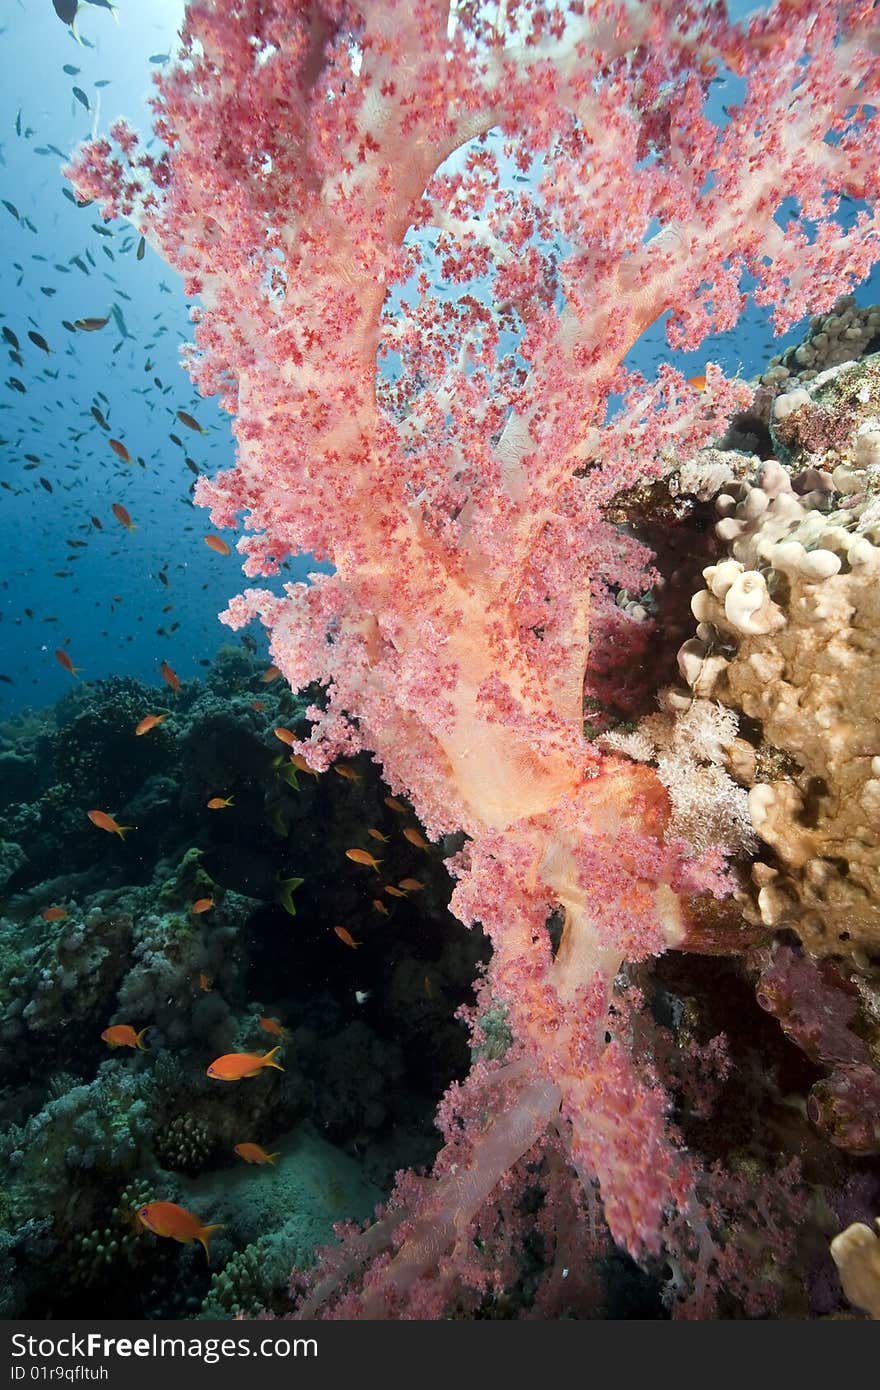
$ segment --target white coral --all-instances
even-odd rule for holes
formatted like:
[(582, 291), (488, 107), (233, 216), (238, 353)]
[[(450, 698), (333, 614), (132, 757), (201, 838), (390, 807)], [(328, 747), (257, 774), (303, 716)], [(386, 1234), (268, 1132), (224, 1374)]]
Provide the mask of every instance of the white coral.
[(876, 1232), (863, 1223), (854, 1223), (834, 1238), (830, 1247), (832, 1256), (839, 1270), (845, 1294), (851, 1303), (868, 1313), (872, 1319), (880, 1320), (880, 1227), (878, 1218)]
[(686, 710), (675, 712), (668, 705), (664, 712), (644, 718), (632, 734), (610, 733), (601, 737), (602, 746), (622, 753), (640, 762), (653, 762), (659, 778), (668, 791), (672, 810), (670, 833), (685, 838), (698, 854), (719, 845), (731, 856), (754, 851), (757, 843), (748, 813), (747, 793), (733, 781), (724, 768), (725, 751), (737, 737), (738, 723), (736, 712), (708, 700), (694, 699)]

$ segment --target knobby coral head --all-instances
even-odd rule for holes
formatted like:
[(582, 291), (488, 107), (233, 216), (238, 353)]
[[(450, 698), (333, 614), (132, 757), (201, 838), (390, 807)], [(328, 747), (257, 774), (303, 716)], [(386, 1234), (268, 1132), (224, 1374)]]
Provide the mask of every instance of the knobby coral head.
[[(152, 156), (123, 123), (76, 154), (69, 173), (79, 194), (133, 220), (199, 300), (188, 370), (234, 416), (236, 466), (196, 489), (217, 526), (246, 524), (240, 547), (248, 576), (272, 575), (285, 555), (306, 551), (335, 567), (277, 595), (257, 587), (232, 600), (225, 619), (235, 628), (256, 616), (271, 630), (272, 658), (295, 688), (319, 681), (327, 694), (302, 753), (316, 769), (365, 747), (376, 753), (394, 790), (406, 791), (431, 835), (463, 829), (471, 840), (456, 861), (455, 911), (488, 930), (494, 955), (480, 998), (506, 1008), (514, 1038), (505, 1064), (479, 1069), (457, 1096), (446, 1130), (449, 1152), (468, 1139), (455, 1175), (442, 1154), (433, 1180), (404, 1193), (369, 1248), (379, 1250), (383, 1232), (403, 1242), (358, 1308), (370, 1316), (415, 1299), (438, 1251), (454, 1246), (465, 1283), (467, 1233), (496, 1185), (540, 1142), (556, 1175), (576, 1171), (591, 1202), (598, 1179), (612, 1235), (639, 1256), (685, 1220), (704, 1290), (712, 1247), (693, 1169), (666, 1128), (666, 1102), (655, 1075), (629, 1053), (637, 1009), (609, 1005), (620, 964), (685, 942), (692, 894), (727, 889), (718, 855), (701, 858), (667, 836), (667, 795), (649, 769), (599, 753), (582, 732), (592, 608), (606, 644), (639, 651), (639, 623), (613, 604), (615, 590), (644, 591), (652, 579), (647, 551), (604, 519), (611, 498), (714, 438), (751, 393), (711, 367), (699, 394), (669, 365), (651, 382), (621, 365), (631, 345), (666, 311), (669, 343), (689, 349), (738, 321), (747, 273), (781, 331), (867, 273), (877, 251), (876, 215), (863, 214), (845, 234), (834, 216), (841, 193), (872, 203), (880, 178), (878, 120), (861, 99), (880, 75), (868, 4), (781, 1), (741, 29), (719, 4), (684, 9), (665, 0), (575, 6), (278, 0), (201, 0), (188, 6), (178, 64), (156, 82), (155, 125), (165, 152)], [(746, 81), (724, 127), (704, 114), (709, 85), (728, 69)], [(783, 227), (774, 215), (790, 197), (800, 206)], [(554, 911), (564, 926), (555, 943), (546, 924)]]

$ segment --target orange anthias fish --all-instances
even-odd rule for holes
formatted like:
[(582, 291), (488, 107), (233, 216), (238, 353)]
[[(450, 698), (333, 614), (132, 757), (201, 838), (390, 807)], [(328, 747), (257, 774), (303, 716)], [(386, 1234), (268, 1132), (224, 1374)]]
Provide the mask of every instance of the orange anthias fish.
[(108, 832), (118, 834), (124, 841), (125, 833), (136, 827), (130, 826), (120, 826), (111, 814), (99, 810), (90, 810), (87, 814), (90, 821), (97, 827)]
[(138, 1216), (144, 1227), (157, 1236), (172, 1238), (183, 1244), (187, 1244), (197, 1239), (205, 1249), (206, 1257), (210, 1259), (208, 1240), (213, 1232), (223, 1228), (221, 1224), (204, 1225), (197, 1216), (175, 1203), (156, 1201), (138, 1208)]
[(289, 1031), (276, 1019), (268, 1017), (261, 1017), (259, 1020), (259, 1025), (263, 1030), (272, 1035), (285, 1040), (289, 1039)]
[(266, 703), (263, 701), (255, 700), (250, 702), (250, 708), (258, 712), (263, 712), (266, 708)]
[(163, 722), (169, 716), (166, 714), (157, 715), (151, 714), (141, 719), (135, 727), (135, 735), (142, 736)]
[(231, 1082), (256, 1076), (263, 1068), (273, 1068), (283, 1072), (284, 1068), (274, 1060), (281, 1047), (275, 1047), (265, 1054), (237, 1052), (223, 1055), (210, 1064), (206, 1070), (208, 1076), (222, 1081)]
[(757, 56), (764, 59), (775, 49), (782, 46), (783, 38), (778, 34), (743, 34), (739, 45), (736, 50), (727, 49), (724, 53), (724, 63), (739, 77), (746, 77), (750, 66), (749, 59)]
[(372, 827), (367, 829), (367, 834), (373, 839), (386, 844), (390, 838), (377, 829)]
[(383, 799), (385, 804), (392, 810), (398, 813), (406, 814), (407, 808), (398, 800), (392, 796), (385, 796)]
[(234, 1146), (234, 1152), (246, 1162), (250, 1164), (274, 1164), (275, 1160), (281, 1155), (281, 1151), (269, 1154), (258, 1144), (245, 1142)]
[(301, 772), (311, 775), (317, 779), (321, 776), (319, 771), (311, 767), (301, 755), (297, 753), (290, 754), (290, 762)]
[(144, 1035), (148, 1031), (149, 1025), (138, 1032), (129, 1024), (118, 1024), (107, 1028), (102, 1032), (101, 1037), (110, 1047), (114, 1048), (126, 1046), (146, 1051), (147, 1049), (143, 1041)]
[(415, 829), (408, 827), (403, 830), (403, 835), (410, 843), (419, 848), (426, 850), (430, 848), (428, 841)]
[(206, 804), (208, 809), (216, 810), (229, 807), (234, 805), (234, 797), (221, 797), (217, 796), (209, 799)]
[(64, 920), (68, 914), (65, 908), (58, 906), (51, 906), (42, 910), (40, 915), (43, 920), (49, 923)]
[(393, 897), (401, 899), (407, 897), (406, 892), (399, 889), (392, 885), (384, 885), (384, 892)]
[(283, 727), (273, 729), (274, 736), (290, 747), (296, 739), (296, 735), (290, 730)]
[(357, 848), (353, 848), (345, 851), (346, 857), (360, 865), (369, 866), (378, 872), (379, 865), (382, 861), (376, 859), (372, 854), (365, 850)]
[(68, 653), (62, 649), (57, 649), (54, 654), (57, 661), (66, 671), (75, 676), (78, 674), (80, 668), (75, 667)]
[(356, 941), (345, 927), (339, 926), (335, 926), (333, 929), (338, 938), (345, 944), (352, 948), (357, 948), (361, 943)]
[(281, 675), (280, 669), (274, 665), (270, 665), (263, 673), (260, 677), (261, 683), (267, 684), (272, 682)]
[(420, 891), (424, 885), (418, 880), (414, 878), (406, 878), (398, 882), (400, 887), (408, 892), (415, 891)]
[(216, 553), (226, 556), (231, 554), (231, 547), (219, 536), (213, 534), (209, 534), (204, 537), (205, 544)]
[(686, 383), (701, 391), (705, 390), (707, 382), (705, 374), (701, 374), (688, 378)]
[(389, 916), (389, 911), (381, 899), (375, 898), (372, 901), (373, 908), (382, 915)]
[(129, 530), (135, 529), (135, 526), (128, 511), (122, 504), (115, 503), (110, 507), (116, 519)]
[(213, 985), (213, 979), (203, 972), (200, 973), (198, 978), (199, 988), (204, 992), (211, 992)]
[(205, 429), (198, 422), (190, 413), (181, 409), (176, 412), (177, 418), (186, 426), (192, 430), (201, 434), (206, 433)]
[(123, 461), (130, 464), (132, 459), (128, 449), (121, 441), (111, 438), (108, 442), (110, 447), (117, 456)]
[(180, 692), (181, 686), (179, 678), (174, 670), (164, 659), (160, 664), (159, 670), (162, 677), (176, 695)]
[(211, 896), (199, 899), (192, 903), (190, 911), (194, 914), (201, 914), (212, 909), (216, 906), (215, 902)]
[(353, 768), (345, 764), (335, 764), (332, 769), (341, 777), (352, 782), (358, 782), (360, 779), (360, 774)]

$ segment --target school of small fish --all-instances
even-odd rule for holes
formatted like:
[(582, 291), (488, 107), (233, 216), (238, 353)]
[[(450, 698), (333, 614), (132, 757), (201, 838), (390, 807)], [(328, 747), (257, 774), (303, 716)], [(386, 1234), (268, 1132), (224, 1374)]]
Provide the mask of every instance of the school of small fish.
[[(175, 299), (171, 285), (158, 279), (158, 293), (169, 295), (169, 307), (147, 318), (126, 284), (126, 263), (140, 277), (155, 272), (147, 257), (147, 237), (104, 220), (89, 201), (79, 202), (60, 172), (74, 143), (90, 129), (40, 142), (43, 118), (19, 108), (12, 126), (18, 148), (53, 163), (50, 183), (72, 208), (62, 231), (51, 235), (65, 249), (52, 256), (30, 248), (43, 233), (33, 197), (23, 205), (21, 192), (0, 199), (10, 238), (4, 248), (18, 294), (13, 307), (0, 307), (0, 345), (9, 355), (9, 375), (0, 376), (0, 410), (14, 412), (0, 432), (0, 449), (7, 464), (0, 471), (0, 484), (20, 519), (11, 522), (48, 536), (37, 559), (0, 587), (26, 593), (31, 575), (58, 597), (26, 607), (0, 605), (0, 622), (14, 626), (19, 669), (0, 672), (0, 684), (37, 686), (46, 677), (42, 664), (52, 654), (70, 675), (77, 675), (63, 630), (95, 586), (80, 579), (97, 564), (104, 572), (122, 566), (126, 577), (141, 581), (147, 599), (122, 636), (117, 636), (132, 594), (126, 583), (96, 594), (94, 640), (105, 639), (107, 660), (141, 643), (153, 609), (153, 633), (167, 643), (181, 627), (177, 602), (161, 602), (186, 574), (187, 564), (166, 541), (169, 482), (179, 466), (187, 480), (179, 500), (190, 508), (196, 479), (209, 473), (210, 457), (191, 458), (196, 441), (210, 449), (218, 440), (216, 428), (200, 419), (200, 397), (174, 400), (179, 388), (159, 374), (155, 360), (180, 332), (173, 318)], [(51, 0), (53, 11), (79, 47), (78, 61), (61, 64), (72, 119), (97, 121), (102, 93), (113, 86), (113, 76), (98, 75), (100, 20), (83, 19), (104, 10), (119, 24), (120, 9), (109, 0)], [(105, 364), (97, 381), (91, 372), (87, 389), (79, 385), (89, 354), (82, 341), (92, 337)], [(220, 534), (208, 533), (203, 542), (216, 556), (231, 558), (234, 546)], [(143, 403), (137, 422), (114, 400), (124, 379), (126, 394)], [(52, 526), (33, 508), (44, 493), (53, 498)], [(117, 353), (130, 369), (144, 369), (140, 387), (116, 369)], [(39, 641), (45, 623), (54, 625), (62, 640), (51, 644)], [(207, 609), (211, 589), (207, 575), (200, 588)], [(171, 54), (151, 54), (150, 63), (164, 66)], [(197, 529), (191, 520), (180, 521), (181, 534)], [(0, 182), (7, 163), (0, 140)], [(47, 185), (41, 170), (35, 188)]]
[[(196, 479), (207, 473), (207, 460), (190, 457), (212, 443), (216, 429), (199, 421), (200, 398), (194, 395), (182, 405), (174, 398), (178, 388), (158, 374), (153, 360), (174, 329), (160, 310), (145, 336), (134, 330), (136, 313), (120, 273), (124, 258), (152, 269), (147, 256), (149, 233), (130, 235), (103, 219), (88, 202), (80, 203), (59, 176), (59, 192), (81, 232), (52, 265), (39, 251), (11, 264), (31, 311), (0, 325), (0, 337), (9, 357), (10, 374), (0, 386), (12, 394), (12, 404), (0, 398), (0, 409), (16, 409), (15, 425), (1, 441), (13, 468), (0, 485), (11, 497), (53, 507), (66, 532), (63, 549), (48, 566), (74, 612), (84, 597), (78, 575), (90, 561), (99, 564), (107, 580), (96, 603), (112, 618), (124, 603), (113, 570), (144, 574), (145, 543), (164, 556), (147, 571), (156, 598), (172, 599), (187, 563), (158, 530), (152, 511), (167, 499), (167, 455), (192, 475), (180, 500), (190, 506)], [(363, 844), (351, 844), (343, 853), (351, 864), (370, 873), (355, 875), (374, 916), (332, 925), (332, 938), (350, 951), (369, 955), (387, 929), (383, 922), (425, 884), (408, 876), (390, 882), (389, 866), (402, 841), (424, 854), (432, 848), (418, 828), (396, 825), (364, 825), (361, 836), (382, 852), (378, 858)], [(155, 634), (164, 645), (155, 655), (157, 694), (130, 727), (131, 739), (174, 740), (186, 680), (186, 654), (175, 650), (175, 603), (167, 602)], [(88, 10), (105, 10), (119, 23), (117, 7), (108, 0), (51, 0), (55, 14), (84, 55), (63, 66), (74, 116), (96, 116), (101, 93), (112, 80), (87, 76), (94, 46), (78, 22)], [(90, 350), (106, 352), (114, 341), (111, 355), (143, 366), (143, 384), (137, 389), (152, 427), (126, 420), (109, 372), (84, 401), (76, 398), (77, 371)], [(232, 1083), (286, 1070), (278, 1059), (292, 1035), (280, 1018), (260, 1015), (255, 1024), (276, 1043), (265, 1051), (231, 1051), (209, 1061), (203, 1074), (212, 1081)], [(181, 1244), (200, 1243), (210, 1260), (209, 1238), (221, 1228), (173, 1201), (144, 1202), (133, 1214), (138, 1229)], [(40, 644), (41, 659), (78, 682), (94, 673), (94, 656), (88, 651), (82, 666), (76, 642), (63, 634), (63, 618), (26, 607), (10, 621), (27, 633), (41, 624), (56, 624), (56, 642)], [(148, 1039), (153, 1025), (124, 1020), (108, 1022), (99, 1039), (129, 1065), (150, 1067), (155, 1059)], [(121, 823), (125, 807), (82, 807), (83, 820), (105, 836), (109, 854), (134, 854), (139, 826)], [(278, 776), (295, 788), (297, 773), (319, 780), (323, 771), (311, 766), (296, 731), (279, 723), (265, 734), (286, 746), (277, 763)], [(201, 805), (234, 828), (239, 808), (234, 788), (205, 785)], [(231, 1150), (242, 1163), (270, 1171), (283, 1154), (243, 1138)], [(18, 111), (14, 135), (37, 156), (65, 161), (68, 153), (57, 145), (32, 143), (38, 133)], [(204, 893), (181, 906), (188, 921), (222, 909), (222, 893)], [(24, 237), (39, 231), (18, 200), (0, 199), (0, 205)], [(61, 925), (77, 912), (75, 904), (67, 898), (44, 905), (39, 914), (44, 923)], [(305, 880), (278, 876), (275, 900), (290, 917), (296, 916), (293, 894)], [(350, 761), (336, 761), (328, 770), (352, 789), (363, 784), (364, 772)], [(223, 560), (233, 555), (234, 545), (213, 531), (201, 534), (204, 547)], [(64, 318), (51, 304), (61, 287), (76, 287), (75, 304)], [(215, 977), (201, 970), (190, 979), (193, 994), (212, 995)], [(392, 817), (411, 817), (410, 808), (390, 793), (382, 799)], [(275, 664), (266, 664), (259, 681), (269, 687), (283, 674)], [(104, 616), (94, 624), (95, 640), (111, 638)], [(50, 426), (64, 435), (64, 450), (48, 444)], [(372, 991), (353, 988), (357, 1006), (367, 1005)], [(40, 553), (34, 573), (46, 574), (48, 556)], [(265, 700), (251, 700), (250, 709), (257, 715), (268, 709)], [(162, 66), (170, 55), (156, 53), (149, 62)], [(703, 390), (706, 378), (691, 378), (693, 388)], [(44, 389), (56, 393), (54, 404), (43, 401)], [(254, 654), (257, 645), (248, 637), (242, 643)], [(346, 954), (330, 947), (346, 969)], [(30, 414), (20, 412), (40, 396)], [(162, 280), (158, 292), (173, 295)], [(425, 976), (425, 994), (434, 988)], [(181, 534), (197, 529), (181, 524)]]

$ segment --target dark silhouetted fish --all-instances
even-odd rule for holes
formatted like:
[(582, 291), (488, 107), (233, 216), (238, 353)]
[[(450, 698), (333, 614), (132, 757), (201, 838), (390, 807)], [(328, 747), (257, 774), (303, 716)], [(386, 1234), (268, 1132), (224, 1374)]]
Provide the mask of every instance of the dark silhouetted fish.
[(133, 336), (128, 330), (122, 313), (119, 307), (114, 303), (111, 310), (112, 315), (116, 323), (117, 327), (123, 338), (132, 338)]
[(79, 7), (79, 0), (52, 0), (54, 9), (56, 14), (61, 21), (70, 27), (73, 27)]

